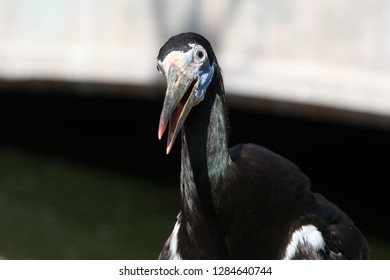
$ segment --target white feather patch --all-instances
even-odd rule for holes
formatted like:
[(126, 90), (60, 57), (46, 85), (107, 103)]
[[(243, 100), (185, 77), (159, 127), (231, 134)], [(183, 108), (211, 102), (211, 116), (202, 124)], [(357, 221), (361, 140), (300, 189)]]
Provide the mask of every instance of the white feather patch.
[(310, 246), (314, 250), (317, 252), (325, 247), (325, 241), (320, 231), (314, 225), (310, 225), (303, 226), (292, 234), (291, 240), (285, 252), (284, 260), (292, 259), (296, 255), (297, 249), (299, 245), (306, 247)]
[(178, 247), (178, 234), (180, 226), (180, 223), (177, 221), (171, 234), (171, 238), (169, 246), (169, 253), (170, 259), (176, 260), (180, 260), (181, 258), (181, 257), (177, 249)]

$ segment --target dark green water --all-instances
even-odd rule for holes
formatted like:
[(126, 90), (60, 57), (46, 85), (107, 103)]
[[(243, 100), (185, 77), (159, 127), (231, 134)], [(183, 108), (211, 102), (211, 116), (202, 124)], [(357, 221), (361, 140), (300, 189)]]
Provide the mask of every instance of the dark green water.
[[(162, 246), (173, 227), (178, 210), (178, 187), (169, 185), (146, 178), (137, 178), (102, 168), (93, 167), (61, 158), (0, 146), (0, 256), (9, 259), (156, 259)], [(390, 259), (390, 241), (376, 238), (368, 234), (373, 259)]]
[(0, 256), (10, 259), (156, 259), (163, 244), (173, 226), (177, 213), (178, 194), (174, 187), (143, 178), (134, 178), (102, 169), (97, 169), (61, 159), (24, 152), (12, 149), (0, 148)]

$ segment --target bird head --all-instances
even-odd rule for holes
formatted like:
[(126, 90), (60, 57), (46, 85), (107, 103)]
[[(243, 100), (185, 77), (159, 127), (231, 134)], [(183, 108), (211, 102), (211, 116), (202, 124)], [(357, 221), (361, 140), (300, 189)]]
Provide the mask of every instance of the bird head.
[(214, 75), (214, 66), (215, 56), (209, 42), (201, 35), (194, 33), (183, 33), (172, 37), (163, 45), (159, 52), (157, 59), (157, 70), (166, 77), (167, 87), (159, 124), (158, 133), (158, 137), (160, 140), (169, 122), (167, 149), (167, 154), (169, 153), (179, 132), (192, 108), (201, 102), (204, 98), (208, 87)]

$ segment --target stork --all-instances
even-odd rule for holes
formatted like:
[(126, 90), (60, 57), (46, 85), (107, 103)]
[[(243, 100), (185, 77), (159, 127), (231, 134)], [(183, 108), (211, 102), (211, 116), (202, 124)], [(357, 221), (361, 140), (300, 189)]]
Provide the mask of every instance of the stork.
[(222, 75), (216, 56), (208, 40), (198, 33), (183, 33), (172, 37), (161, 47), (157, 59), (157, 69), (166, 77), (167, 87), (158, 129), (158, 136), (160, 140), (167, 129), (167, 154), (170, 152), (177, 136), (181, 133), (180, 211), (175, 225), (160, 254), (158, 259), (369, 259), (369, 246), (364, 236), (349, 217), (337, 206), (318, 193), (312, 192), (310, 180), (295, 164), (278, 154), (262, 146), (250, 143), (236, 145), (229, 148), (229, 122)]

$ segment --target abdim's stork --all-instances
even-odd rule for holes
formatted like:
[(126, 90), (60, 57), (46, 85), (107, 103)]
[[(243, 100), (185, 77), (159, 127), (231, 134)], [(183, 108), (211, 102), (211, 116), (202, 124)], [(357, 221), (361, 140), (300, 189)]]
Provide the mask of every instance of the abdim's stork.
[(159, 259), (369, 259), (368, 245), (363, 235), (347, 215), (321, 195), (310, 190), (310, 183), (307, 177), (290, 161), (264, 147), (252, 144), (241, 144), (228, 148), (228, 118), (222, 76), (216, 57), (208, 40), (196, 33), (183, 33), (170, 38), (159, 50), (157, 68), (166, 78), (167, 88), (158, 130), (158, 137), (161, 138), (169, 122), (168, 133), (167, 153), (169, 153), (180, 130), (182, 147), (181, 154), (181, 207), (175, 226), (160, 255)]

